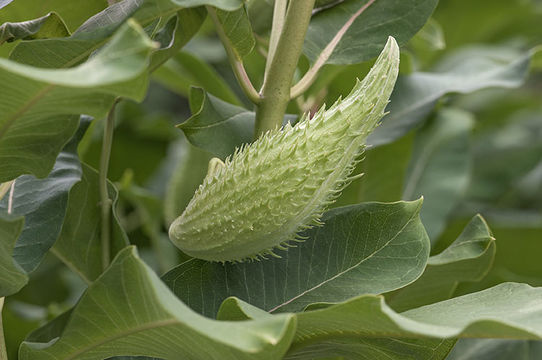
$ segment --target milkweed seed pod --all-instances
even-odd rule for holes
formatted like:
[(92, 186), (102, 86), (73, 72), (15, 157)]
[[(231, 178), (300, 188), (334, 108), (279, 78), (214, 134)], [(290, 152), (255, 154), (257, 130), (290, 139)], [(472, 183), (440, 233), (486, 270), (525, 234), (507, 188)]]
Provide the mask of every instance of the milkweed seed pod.
[(297, 239), (300, 231), (319, 224), (319, 219), (328, 205), (334, 201), (341, 191), (352, 179), (350, 175), (364, 149), (367, 137), (383, 116), (397, 77), (399, 62), (399, 47), (391, 36), (373, 67), (363, 81), (358, 80), (351, 92), (344, 100), (339, 99), (328, 111), (323, 107), (311, 118), (305, 115), (294, 127), (287, 125), (282, 129), (267, 132), (252, 144), (241, 147), (223, 163), (215, 160), (211, 162), (208, 174), (181, 216), (174, 221), (169, 230), (169, 235), (174, 244), (188, 255), (206, 260), (223, 262), (274, 256), (273, 249), (286, 249), (290, 242)]

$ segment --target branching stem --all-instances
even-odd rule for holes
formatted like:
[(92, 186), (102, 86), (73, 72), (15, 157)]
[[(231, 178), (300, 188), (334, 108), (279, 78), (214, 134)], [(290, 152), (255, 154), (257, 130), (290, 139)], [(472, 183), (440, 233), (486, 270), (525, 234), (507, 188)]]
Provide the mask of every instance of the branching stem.
[(206, 6), (208, 13), (214, 24), (218, 35), (225, 49), (228, 58), (235, 76), (241, 88), (250, 101), (257, 105), (260, 101), (260, 96), (254, 87), (244, 67), (242, 60), (238, 55), (232, 45), (229, 39), (225, 33), (214, 8), (210, 6)]
[(269, 42), (269, 46), (265, 71), (265, 75), (267, 75), (270, 66), (276, 50), (277, 44), (283, 29), (287, 8), (288, 0), (275, 0), (274, 7), (272, 25)]
[(109, 266), (110, 260), (111, 214), (112, 201), (109, 196), (107, 181), (108, 171), (112, 145), (115, 121), (115, 109), (119, 99), (117, 99), (110, 110), (106, 118), (100, 162), (99, 179), (101, 215), (101, 234), (102, 256), (102, 263), (104, 271)]
[(262, 100), (258, 107), (256, 117), (256, 127), (255, 138), (269, 130), (275, 129), (281, 125), (290, 97), (290, 89), (293, 76), (301, 53), (304, 40), (311, 16), (315, 0), (289, 1), (289, 3), (281, 32), (272, 57), (270, 57), (270, 64), (267, 71), (261, 93)]

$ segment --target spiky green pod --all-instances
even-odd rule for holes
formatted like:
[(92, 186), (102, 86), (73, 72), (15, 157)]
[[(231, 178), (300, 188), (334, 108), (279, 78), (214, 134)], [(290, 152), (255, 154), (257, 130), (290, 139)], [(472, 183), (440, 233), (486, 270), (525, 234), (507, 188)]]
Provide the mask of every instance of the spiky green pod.
[(238, 149), (224, 164), (213, 162), (208, 175), (181, 216), (174, 221), (169, 230), (170, 239), (184, 252), (194, 257), (212, 261), (236, 261), (273, 255), (273, 248), (283, 249), (300, 231), (319, 223), (319, 219), (327, 206), (332, 203), (347, 183), (351, 180), (350, 175), (363, 151), (367, 137), (383, 116), (397, 77), (399, 62), (399, 49), (394, 39), (390, 37), (384, 49), (366, 78), (357, 84), (344, 100), (338, 100), (327, 112), (323, 107), (310, 119), (306, 116), (294, 126), (287, 125), (281, 130), (270, 131), (251, 144)]

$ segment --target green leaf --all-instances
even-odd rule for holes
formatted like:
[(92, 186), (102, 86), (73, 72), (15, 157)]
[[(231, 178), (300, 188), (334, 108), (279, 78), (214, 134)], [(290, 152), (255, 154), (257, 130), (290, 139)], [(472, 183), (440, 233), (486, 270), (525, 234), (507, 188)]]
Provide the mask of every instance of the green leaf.
[[(387, 337), (378, 338), (357, 336), (348, 334), (341, 334), (340, 336), (316, 339), (313, 343), (296, 350), (296, 344), (283, 359), (288, 360), (310, 360), (323, 358), (328, 359), (339, 357), (338, 359), (348, 359), (407, 360), (431, 360), (444, 359), (455, 343), (456, 339), (398, 339)], [(220, 307), (217, 319), (238, 321), (252, 319), (272, 318), (272, 315), (233, 297), (225, 300)]]
[(434, 10), (438, 2), (437, 0), (382, 0), (370, 1), (346, 0), (337, 5), (318, 12), (312, 18), (308, 29), (303, 51), (308, 58), (313, 62), (323, 53), (327, 53), (326, 47), (331, 43), (338, 41), (327, 60), (328, 64), (353, 64), (369, 60), (378, 55), (387, 40), (388, 36), (393, 36), (399, 44), (404, 44), (421, 29)]
[(70, 35), (69, 31), (63, 21), (58, 14), (52, 12), (42, 17), (32, 20), (15, 23), (9, 22), (3, 23), (0, 27), (0, 44), (6, 41), (10, 42), (21, 39), (28, 40), (35, 39), (61, 37), (65, 37)]
[(211, 158), (210, 154), (189, 144), (185, 139), (178, 142), (173, 150), (176, 163), (173, 173), (168, 182), (163, 202), (166, 225), (169, 226), (181, 214), (192, 197), (198, 186), (201, 184), (207, 173), (208, 163)]
[(38, 177), (45, 177), (51, 169), (57, 154), (76, 129), (78, 116), (73, 116), (83, 113), (99, 118), (105, 115), (117, 96), (140, 100), (144, 97), (147, 85), (147, 79), (145, 71), (153, 44), (135, 23), (129, 21), (97, 55), (87, 62), (75, 68), (60, 70), (41, 69), (19, 64), (5, 59), (0, 59), (0, 82), (4, 84), (3, 95), (0, 100), (0, 182), (13, 179), (22, 174), (31, 173)]
[(192, 86), (202, 87), (210, 94), (228, 103), (236, 105), (242, 105), (237, 96), (226, 82), (214, 68), (196, 56), (188, 52), (180, 51), (162, 66), (157, 69), (153, 74), (152, 78), (170, 90), (179, 94), (185, 97), (189, 97), (190, 92), (200, 90), (191, 90)]
[(330, 210), (323, 218), (324, 226), (311, 229), (302, 234), (307, 240), (279, 254), (282, 258), (255, 262), (217, 264), (194, 259), (188, 261), (167, 273), (163, 278), (176, 294), (192, 308), (209, 316), (214, 316), (221, 302), (229, 296), (236, 296), (260, 308), (271, 311), (299, 311), (309, 304), (322, 301), (337, 302), (362, 294), (377, 294), (402, 287), (414, 281), (423, 272), (429, 251), (429, 241), (418, 216), (421, 206), (421, 201), (385, 204), (381, 203), (368, 203)]
[(253, 49), (255, 45), (255, 41), (247, 12), (244, 6), (234, 11), (217, 10), (216, 15), (223, 28), (225, 35), (229, 40), (231, 46), (238, 58), (242, 58), (250, 53)]
[(193, 114), (188, 120), (177, 126), (183, 131), (189, 141), (194, 145), (210, 152), (216, 156), (223, 159), (234, 152), (235, 148), (242, 144), (251, 142), (254, 132), (255, 113), (221, 100), (212, 95), (208, 94), (201, 88), (191, 88), (190, 95), (190, 107)]
[(542, 294), (542, 288), (533, 288), (524, 284), (506, 283), (486, 290), (411, 310), (398, 314), (388, 307), (381, 296), (365, 295), (340, 304), (314, 307), (308, 311), (297, 314), (298, 327), (291, 349), (293, 353), (314, 342), (341, 337), (347, 334), (359, 339), (379, 337), (408, 338), (500, 337), (542, 340), (542, 310), (539, 299)]
[[(13, 194), (12, 210), (15, 215), (25, 217), (25, 224), (22, 232), (15, 245), (13, 252), (13, 259), (27, 272), (31, 272), (38, 266), (59, 235), (66, 213), (68, 198), (68, 193), (74, 184), (81, 179), (81, 167), (77, 153), (77, 146), (90, 122), (90, 118), (82, 117), (80, 127), (77, 133), (64, 148), (57, 158), (52, 171), (46, 179), (38, 179), (31, 175), (24, 175), (16, 179)], [(0, 209), (5, 211), (9, 208), (8, 199), (4, 198), (0, 205)]]
[[(96, 279), (103, 271), (101, 233), (101, 215), (99, 185), (99, 177), (98, 172), (83, 163), (82, 168), (81, 181), (70, 189), (67, 214), (61, 231), (51, 251), (64, 262), (70, 269), (78, 274), (85, 282), (89, 283)], [(113, 211), (111, 224), (112, 224), (111, 248), (110, 252), (113, 256), (126, 246), (128, 242), (126, 235), (119, 224), (116, 212)], [(113, 200), (113, 209), (115, 209), (118, 197), (118, 193), (110, 182), (108, 186), (109, 198)]]
[(0, 272), (2, 275), (0, 278), (0, 298), (11, 295), (19, 291), (28, 281), (28, 277), (24, 271), (13, 259), (12, 255), (15, 244), (23, 228), (24, 218), (9, 216), (0, 211)]
[(386, 295), (387, 302), (394, 310), (399, 312), (416, 307), (444, 300), (450, 298), (460, 282), (481, 280), (489, 271), (493, 263), (496, 250), (495, 239), (482, 216), (478, 215), (473, 218), (454, 242), (440, 254), (430, 257), (423, 275), (413, 283), (403, 288)]
[(107, 0), (94, 0), (76, 1), (54, 0), (48, 0), (45, 2), (40, 2), (40, 6), (36, 6), (35, 0), (18, 0), (13, 2), (7, 1), (10, 4), (0, 12), (0, 24), (7, 22), (21, 22), (30, 19), (38, 18), (49, 12), (54, 12), (58, 14), (67, 25), (68, 29), (73, 30), (82, 24), (87, 19), (107, 6)]
[(19, 355), (21, 360), (44, 359), (101, 359), (117, 355), (153, 356), (169, 360), (176, 360), (180, 358), (201, 359), (279, 359), (286, 351), (295, 331), (295, 323), (291, 315), (281, 315), (274, 318), (242, 322), (221, 322), (208, 319), (196, 314), (174, 296), (153, 272), (138, 258), (134, 248), (130, 247), (120, 252), (108, 270), (89, 287), (72, 312), (61, 337), (55, 341), (46, 343), (24, 342), (21, 347)]
[(470, 134), (474, 125), (474, 120), (471, 114), (457, 109), (448, 108), (440, 110), (435, 118), (416, 135), (412, 157), (404, 186), (403, 199), (411, 200), (424, 196), (424, 207), (421, 213), (421, 217), (430, 238), (434, 242), (445, 226), (449, 214), (466, 192), (470, 177)]
[[(195, 146), (205, 150), (211, 153), (215, 156), (223, 159), (234, 152), (235, 148), (247, 143), (252, 142), (254, 133), (255, 113), (244, 108), (236, 106), (221, 100), (212, 95), (208, 94), (201, 88), (193, 87), (190, 91), (190, 107), (193, 115), (187, 120), (176, 126), (183, 131), (189, 141)], [(286, 114), (283, 122), (294, 122), (295, 115)]]
[(492, 339), (461, 339), (454, 348), (446, 360), (507, 360), (514, 359), (535, 360), (542, 357), (542, 342), (529, 340), (514, 340)]
[(369, 137), (368, 142), (375, 146), (391, 142), (404, 135), (424, 121), (427, 116), (432, 110), (439, 98), (448, 93), (470, 93), (482, 89), (491, 87), (514, 88), (524, 83), (529, 67), (530, 53), (523, 53), (504, 47), (492, 47), (487, 46), (465, 48), (444, 59), (432, 72), (419, 72), (399, 77), (392, 95), (388, 109), (391, 113), (383, 119), (382, 123)]

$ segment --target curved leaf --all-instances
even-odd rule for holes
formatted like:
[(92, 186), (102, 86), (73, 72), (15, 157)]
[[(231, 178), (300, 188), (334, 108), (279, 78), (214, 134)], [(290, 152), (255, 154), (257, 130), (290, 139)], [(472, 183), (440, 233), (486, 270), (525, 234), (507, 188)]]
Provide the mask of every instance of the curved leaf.
[(469, 281), (479, 281), (488, 273), (494, 261), (496, 250), (495, 240), (486, 222), (481, 216), (477, 215), (471, 220), (457, 239), (440, 254), (430, 257), (423, 275), (413, 283), (407, 286), (386, 295), (387, 303), (395, 310), (399, 312), (450, 298), (460, 282)]
[(6, 41), (9, 42), (21, 39), (27, 40), (34, 39), (46, 38), (65, 37), (70, 35), (69, 31), (63, 21), (58, 14), (52, 12), (39, 18), (22, 22), (13, 23), (9, 22), (3, 23), (0, 27), (0, 44)]
[(322, 301), (337, 302), (362, 294), (377, 294), (402, 287), (415, 280), (423, 272), (429, 251), (429, 241), (418, 216), (421, 206), (421, 200), (413, 202), (384, 203), (368, 203), (330, 210), (323, 218), (324, 226), (311, 229), (302, 234), (308, 239), (289, 250), (280, 252), (281, 259), (235, 264), (221, 264), (192, 259), (180, 265), (162, 277), (176, 294), (192, 308), (209, 316), (214, 316), (221, 302), (229, 296), (236, 296), (260, 308), (271, 311), (299, 311), (309, 304)]
[(21, 216), (17, 218), (0, 213), (0, 272), (2, 275), (0, 278), (0, 298), (14, 294), (22, 288), (27, 283), (28, 278), (23, 269), (14, 262), (12, 255), (13, 249), (18, 238), (23, 228), (24, 220)]
[(134, 247), (129, 247), (119, 253), (109, 269), (89, 287), (72, 312), (61, 337), (54, 342), (42, 343), (25, 342), (21, 346), (19, 356), (21, 360), (102, 359), (117, 355), (153, 356), (169, 360), (184, 358), (205, 360), (212, 359), (234, 360), (243, 359), (279, 359), (286, 352), (295, 331), (295, 323), (291, 315), (281, 315), (274, 318), (242, 322), (222, 322), (211, 320), (195, 313), (175, 297), (160, 280), (137, 256)]
[(85, 113), (98, 118), (104, 116), (118, 95), (140, 101), (145, 94), (147, 83), (145, 71), (153, 44), (138, 25), (130, 21), (117, 34), (108, 45), (89, 61), (75, 68), (60, 70), (41, 69), (19, 64), (5, 59), (0, 59), (0, 82), (4, 85), (3, 95), (0, 99), (0, 182), (13, 179), (22, 174), (30, 173), (42, 178), (48, 174), (59, 151), (75, 131), (79, 117), (71, 115)]
[(341, 2), (337, 5), (318, 12), (312, 17), (306, 36), (303, 51), (312, 62), (329, 51), (328, 44), (335, 44), (331, 54), (327, 54), (327, 64), (353, 64), (369, 60), (377, 56), (387, 41), (388, 36), (393, 36), (399, 44), (404, 44), (421, 29), (436, 7), (438, 0), (347, 0)]
[(400, 76), (397, 81), (388, 107), (389, 115), (384, 118), (382, 124), (368, 137), (368, 143), (374, 146), (389, 143), (404, 135), (425, 120), (426, 116), (431, 112), (438, 99), (448, 93), (468, 93), (490, 87), (514, 88), (520, 86), (524, 81), (528, 72), (531, 53), (519, 53), (512, 49), (500, 47), (471, 47), (460, 50), (444, 60), (431, 72), (419, 72), (404, 76)]

